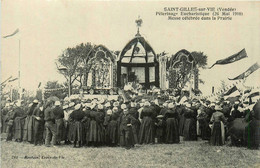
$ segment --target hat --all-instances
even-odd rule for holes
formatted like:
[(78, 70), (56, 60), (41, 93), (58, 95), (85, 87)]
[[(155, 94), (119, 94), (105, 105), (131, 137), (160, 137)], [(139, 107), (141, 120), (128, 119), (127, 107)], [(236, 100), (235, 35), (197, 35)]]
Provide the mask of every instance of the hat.
[(112, 114), (112, 110), (109, 109), (107, 112), (108, 115), (111, 115)]
[(114, 102), (113, 105), (114, 107), (118, 107), (119, 106), (119, 102)]
[(147, 100), (144, 104), (144, 106), (150, 106), (150, 104)]
[(96, 107), (96, 103), (91, 103), (91, 104), (90, 108), (93, 109)]
[(99, 104), (98, 107), (99, 110), (102, 110), (104, 106), (101, 104)]
[(187, 102), (186, 107), (190, 108), (191, 106), (192, 105), (188, 103)]
[(124, 104), (122, 104), (121, 107), (121, 109), (124, 109), (128, 107)]
[(77, 104), (75, 107), (75, 110), (79, 110), (81, 108), (81, 104)]
[(171, 108), (169, 109), (174, 108), (174, 104), (173, 103), (169, 103), (168, 106), (168, 108)]
[(211, 103), (210, 106), (210, 107), (214, 107), (215, 105), (215, 103)]
[(110, 107), (110, 105), (111, 107), (110, 102), (108, 102), (103, 106), (108, 107)]
[(163, 103), (164, 108), (165, 107), (168, 107), (168, 103), (164, 102), (166, 103)]
[(105, 102), (105, 101), (102, 97), (99, 102), (101, 104)]
[(68, 105), (64, 105), (63, 108), (64, 110), (68, 108), (69, 106)]
[(60, 106), (61, 105), (60, 101), (55, 101), (55, 105), (54, 103), (55, 106)]
[(113, 107), (112, 111), (114, 112), (119, 110), (118, 109), (117, 107)]
[(235, 101), (235, 104), (239, 104), (239, 101)]
[(65, 97), (64, 100), (65, 101), (70, 101), (69, 97)]
[(34, 102), (33, 103), (37, 104), (38, 102), (38, 100), (36, 99), (32, 101)]
[(222, 109), (220, 105), (216, 105), (215, 108), (216, 112), (217, 111), (223, 110)]
[(69, 107), (73, 107), (75, 104), (76, 103), (73, 102), (69, 103)]
[(132, 102), (130, 104), (131, 107), (136, 107), (136, 103)]

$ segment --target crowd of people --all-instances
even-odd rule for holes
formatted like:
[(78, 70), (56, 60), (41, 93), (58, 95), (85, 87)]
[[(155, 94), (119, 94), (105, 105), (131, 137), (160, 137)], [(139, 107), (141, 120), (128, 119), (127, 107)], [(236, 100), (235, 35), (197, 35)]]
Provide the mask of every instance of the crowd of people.
[[(127, 101), (123, 99), (110, 100), (106, 99), (81, 99), (71, 100), (67, 98), (63, 100), (48, 100), (41, 102), (35, 99), (31, 104), (26, 105), (22, 102), (8, 103), (1, 109), (1, 133), (7, 133), (6, 141), (27, 142), (37, 145), (44, 145), (48, 147), (71, 144), (73, 147), (92, 146), (121, 146), (128, 149), (140, 144), (166, 143), (167, 144), (180, 143), (180, 138), (184, 141), (208, 140), (211, 145), (223, 145), (231, 139), (232, 145), (246, 146), (253, 149), (258, 149), (259, 145), (260, 111), (260, 100), (252, 105), (239, 102), (231, 103), (227, 101), (216, 102), (212, 102), (205, 100), (202, 101), (197, 99), (189, 100), (180, 103), (175, 100), (163, 100), (159, 96), (155, 96), (151, 99), (139, 98), (132, 98)], [(236, 128), (235, 121), (239, 121), (245, 124), (242, 131)]]

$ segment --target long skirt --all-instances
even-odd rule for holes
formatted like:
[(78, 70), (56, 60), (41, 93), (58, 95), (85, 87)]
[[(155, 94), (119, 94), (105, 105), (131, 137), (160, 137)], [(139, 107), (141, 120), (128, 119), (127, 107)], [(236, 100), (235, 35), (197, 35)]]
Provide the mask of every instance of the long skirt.
[(34, 136), (33, 132), (34, 118), (31, 116), (27, 116), (25, 120), (24, 128), (23, 137), (23, 141), (33, 142), (33, 138)]
[(225, 141), (225, 132), (223, 123), (221, 121), (219, 122), (214, 122), (213, 125), (212, 130), (211, 137), (210, 141), (211, 145), (217, 146), (221, 146), (224, 145)]
[(103, 126), (102, 124), (95, 121), (96, 120), (91, 120), (90, 123), (89, 127), (88, 142), (104, 142), (105, 135), (105, 131)]
[(155, 125), (153, 119), (150, 117), (144, 117), (142, 120), (139, 133), (139, 143), (141, 144), (145, 144), (154, 143), (155, 141)]
[(134, 146), (134, 139), (132, 127), (127, 128), (129, 129), (121, 129), (120, 132), (120, 146), (129, 148)]
[(168, 118), (166, 121), (166, 143), (178, 143), (180, 142), (179, 133), (178, 124), (178, 120), (174, 118)]
[(186, 118), (185, 121), (183, 132), (183, 136), (185, 141), (197, 140), (196, 122), (195, 119), (191, 118)]
[(58, 119), (55, 121), (56, 125), (57, 133), (57, 137), (56, 138), (57, 142), (59, 142), (63, 140), (64, 140), (64, 136), (65, 128), (63, 118), (59, 119)]
[(209, 126), (209, 123), (205, 120), (207, 119), (201, 119), (203, 120), (199, 120), (200, 133), (202, 140), (209, 140), (211, 135), (211, 130)]
[(184, 115), (185, 114), (181, 115), (179, 125), (179, 135), (182, 136), (183, 136), (183, 134), (185, 119)]
[(73, 133), (75, 125), (75, 121), (71, 121), (69, 122), (68, 123), (68, 140), (72, 142), (73, 141), (73, 137), (74, 131)]
[(16, 117), (14, 121), (14, 139), (19, 140), (23, 140), (23, 129), (25, 121), (25, 118), (21, 117)]
[(252, 149), (259, 149), (260, 141), (260, 120), (253, 119), (248, 125), (245, 129), (245, 140), (247, 148)]
[(83, 127), (81, 122), (79, 121), (75, 121), (74, 123), (72, 136), (72, 140), (73, 142), (78, 141), (82, 141), (83, 139), (82, 140), (83, 136)]
[(110, 121), (107, 127), (106, 132), (106, 141), (108, 145), (115, 144), (119, 143), (118, 142), (118, 124), (116, 120), (111, 120), (113, 121)]

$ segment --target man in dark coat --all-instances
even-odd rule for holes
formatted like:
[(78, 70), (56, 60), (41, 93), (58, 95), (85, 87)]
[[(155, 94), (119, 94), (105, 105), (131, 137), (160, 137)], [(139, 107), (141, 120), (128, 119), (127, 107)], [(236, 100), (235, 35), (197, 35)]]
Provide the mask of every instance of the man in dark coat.
[(129, 149), (134, 146), (134, 138), (132, 130), (132, 122), (133, 124), (136, 120), (133, 116), (129, 114), (127, 107), (125, 106), (123, 109), (123, 113), (120, 120), (120, 128), (119, 126), (120, 134), (120, 144), (122, 147), (126, 147), (126, 149)]
[(16, 112), (13, 107), (14, 106), (10, 106), (9, 110), (7, 114), (6, 123), (7, 121), (7, 129), (6, 127), (7, 132), (6, 130), (7, 136), (6, 141), (11, 141), (13, 136), (13, 130), (14, 120), (16, 116)]
[(64, 123), (64, 119), (63, 121), (64, 115), (64, 113), (62, 108), (61, 105), (60, 101), (56, 101), (55, 104), (55, 108), (54, 106), (53, 113), (54, 117), (56, 126), (56, 131), (57, 135), (56, 133), (57, 138), (56, 136), (57, 145), (60, 145), (60, 141), (61, 142), (63, 138), (63, 134), (65, 130)]
[(43, 142), (43, 138), (44, 126), (44, 115), (43, 108), (41, 103), (40, 102), (33, 112), (34, 122), (34, 145), (40, 144), (40, 146)]
[[(54, 104), (52, 103), (54, 102), (50, 101), (46, 103), (44, 113), (45, 126), (46, 130), (45, 144), (48, 148), (50, 145), (50, 139), (52, 142), (52, 145), (56, 145), (56, 129), (55, 120), (51, 106)], [(51, 139), (52, 137), (52, 140)]]

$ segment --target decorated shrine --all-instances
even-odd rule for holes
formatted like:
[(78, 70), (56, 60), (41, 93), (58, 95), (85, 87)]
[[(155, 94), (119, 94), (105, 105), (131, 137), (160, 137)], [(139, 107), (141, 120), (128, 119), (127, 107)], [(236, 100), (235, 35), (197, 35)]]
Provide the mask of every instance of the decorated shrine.
[(89, 68), (88, 74), (86, 74), (85, 81), (86, 85), (92, 88), (91, 94), (94, 93), (93, 89), (98, 90), (106, 90), (118, 88), (123, 88), (130, 83), (139, 84), (148, 89), (152, 86), (159, 87), (164, 90), (170, 88), (181, 90), (187, 86), (187, 83), (194, 84), (193, 90), (198, 89), (198, 72), (194, 58), (190, 52), (185, 49), (181, 50), (171, 57), (169, 57), (165, 54), (162, 56), (161, 54), (157, 55), (151, 46), (140, 33), (139, 29), (142, 23), (142, 19), (136, 19), (137, 29), (137, 33), (133, 39), (128, 42), (118, 55), (116, 55), (103, 45), (99, 45), (93, 48), (91, 52), (92, 56), (88, 62)]
[(139, 83), (143, 85), (147, 88), (148, 88), (152, 85), (159, 87), (159, 63), (157, 59), (156, 54), (150, 44), (140, 35), (139, 30), (140, 25), (141, 27), (142, 20), (140, 19), (136, 21), (138, 27), (138, 31), (135, 37), (129, 42), (126, 45), (121, 52), (118, 59), (117, 64), (117, 86), (121, 87), (122, 86), (123, 86), (129, 82)]

